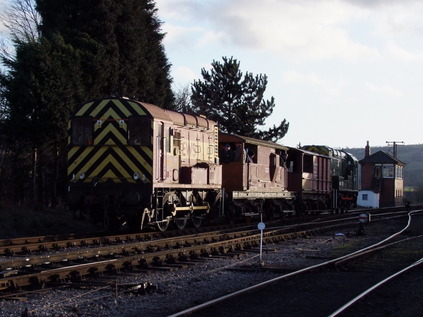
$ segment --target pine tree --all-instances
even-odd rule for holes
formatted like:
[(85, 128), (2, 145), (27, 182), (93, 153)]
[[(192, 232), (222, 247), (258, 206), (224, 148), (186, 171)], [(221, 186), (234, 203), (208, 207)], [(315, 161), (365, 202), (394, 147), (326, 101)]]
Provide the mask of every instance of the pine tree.
[(164, 34), (160, 32), (161, 23), (158, 19), (154, 1), (150, 0), (127, 0), (123, 1), (103, 0), (37, 0), (37, 6), (42, 18), (41, 32), (48, 39), (58, 33), (64, 38), (65, 42), (73, 46), (80, 56), (81, 72), (78, 76), (82, 86), (87, 88), (83, 98), (88, 99), (111, 96), (124, 96), (151, 103), (167, 108), (171, 107), (173, 100), (173, 94), (171, 90), (170, 65), (165, 54), (162, 42)]
[[(22, 141), (29, 141), (33, 147), (40, 147), (47, 144), (56, 144), (64, 141), (66, 136), (67, 123), (73, 100), (72, 96), (80, 90), (74, 81), (70, 71), (75, 64), (72, 53), (72, 48), (63, 46), (58, 37), (53, 50), (52, 43), (41, 39), (39, 43), (21, 43), (16, 46), (16, 58), (4, 62), (11, 69), (3, 81), (6, 88), (4, 96), (10, 106), (8, 122), (15, 136)], [(61, 47), (60, 55), (57, 47)]]
[(276, 141), (280, 139), (287, 133), (289, 126), (285, 119), (281, 123), (278, 127), (274, 126), (266, 131), (262, 131), (257, 128), (264, 125), (266, 118), (272, 114), (275, 105), (273, 96), (270, 100), (263, 100), (264, 94), (267, 84), (267, 76), (262, 74), (254, 76), (251, 72), (243, 74), (240, 69), (240, 64), (236, 59), (223, 57), (223, 64), (217, 61), (213, 61), (210, 73), (203, 68), (201, 72), (203, 80), (194, 81), (192, 88), (192, 94), (191, 99), (193, 106), (192, 111), (198, 114), (204, 114), (208, 117), (218, 122), (221, 129), (225, 132), (260, 138), (264, 140)]
[[(16, 182), (16, 194), (26, 188), (32, 188), (31, 195), (27, 192), (26, 200), (32, 195), (32, 202), (44, 203), (42, 197), (46, 197), (45, 193), (56, 193), (55, 183), (58, 178), (58, 171), (56, 167), (59, 163), (58, 156), (66, 146), (67, 126), (69, 115), (75, 102), (74, 96), (79, 93), (78, 82), (73, 80), (73, 74), (78, 72), (74, 58), (72, 47), (65, 45), (60, 37), (54, 39), (54, 44), (42, 38), (40, 40), (26, 43), (20, 42), (15, 43), (16, 57), (12, 59), (4, 60), (4, 64), (8, 67), (9, 72), (2, 75), (0, 80), (3, 87), (2, 94), (8, 107), (8, 115), (4, 124), (4, 132), (7, 140), (14, 140), (13, 152), (15, 156), (13, 166), (15, 175), (33, 175), (26, 185), (24, 181)], [(57, 196), (49, 196), (49, 201), (54, 205), (57, 201)], [(47, 176), (52, 178), (47, 183)]]

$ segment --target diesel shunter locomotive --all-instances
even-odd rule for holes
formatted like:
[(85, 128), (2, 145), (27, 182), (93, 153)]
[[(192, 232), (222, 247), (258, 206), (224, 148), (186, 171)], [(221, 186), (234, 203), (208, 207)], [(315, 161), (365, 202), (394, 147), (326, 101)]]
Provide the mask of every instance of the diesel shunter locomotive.
[(78, 108), (69, 122), (68, 181), (68, 202), (73, 211), (89, 214), (92, 222), (114, 227), (126, 223), (137, 230), (152, 226), (164, 231), (172, 224), (181, 229), (189, 223), (198, 227), (206, 220), (212, 220), (222, 216), (232, 219), (250, 217), (264, 214), (270, 218), (293, 214), (320, 212), (324, 210), (339, 211), (353, 207), (355, 203), (359, 184), (357, 159), (346, 152), (323, 146), (308, 146), (296, 148), (243, 136), (219, 132), (217, 123), (204, 117), (166, 110), (150, 104), (124, 98), (111, 98), (87, 102)]
[(198, 227), (219, 201), (221, 186), (221, 167), (218, 163), (218, 128), (216, 123), (201, 116), (194, 116), (162, 109), (153, 105), (123, 98), (114, 98), (88, 102), (80, 107), (74, 114), (69, 123), (68, 180), (68, 197), (70, 208), (89, 213), (93, 222), (101, 222), (107, 226), (115, 226), (125, 222), (139, 230), (151, 224), (164, 231), (172, 222), (182, 229), (189, 221)]

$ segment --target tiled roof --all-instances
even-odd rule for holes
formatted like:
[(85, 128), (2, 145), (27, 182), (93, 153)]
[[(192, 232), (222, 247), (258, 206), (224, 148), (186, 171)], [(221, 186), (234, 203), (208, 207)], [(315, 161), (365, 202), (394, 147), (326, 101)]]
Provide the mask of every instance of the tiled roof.
[(373, 163), (388, 164), (405, 165), (405, 163), (395, 158), (391, 155), (385, 152), (379, 151), (359, 161), (360, 164), (367, 163)]

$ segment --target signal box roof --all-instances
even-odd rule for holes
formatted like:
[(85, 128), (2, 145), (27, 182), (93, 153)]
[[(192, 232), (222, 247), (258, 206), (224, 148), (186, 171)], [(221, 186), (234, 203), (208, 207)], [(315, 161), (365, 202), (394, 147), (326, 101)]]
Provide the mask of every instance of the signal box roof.
[(391, 155), (387, 153), (382, 151), (379, 151), (359, 161), (360, 164), (370, 163), (375, 164), (392, 164), (404, 166), (406, 164), (405, 163), (397, 159)]

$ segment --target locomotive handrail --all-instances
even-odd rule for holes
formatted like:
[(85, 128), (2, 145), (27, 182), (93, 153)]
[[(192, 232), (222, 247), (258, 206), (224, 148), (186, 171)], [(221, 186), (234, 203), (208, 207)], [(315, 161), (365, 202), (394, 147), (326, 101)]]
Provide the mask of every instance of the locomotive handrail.
[(165, 180), (167, 179), (167, 172), (166, 174), (167, 168), (167, 155), (166, 142), (167, 138), (165, 137), (163, 137), (162, 148), (163, 162), (162, 160), (163, 168), (162, 175), (162, 179)]

